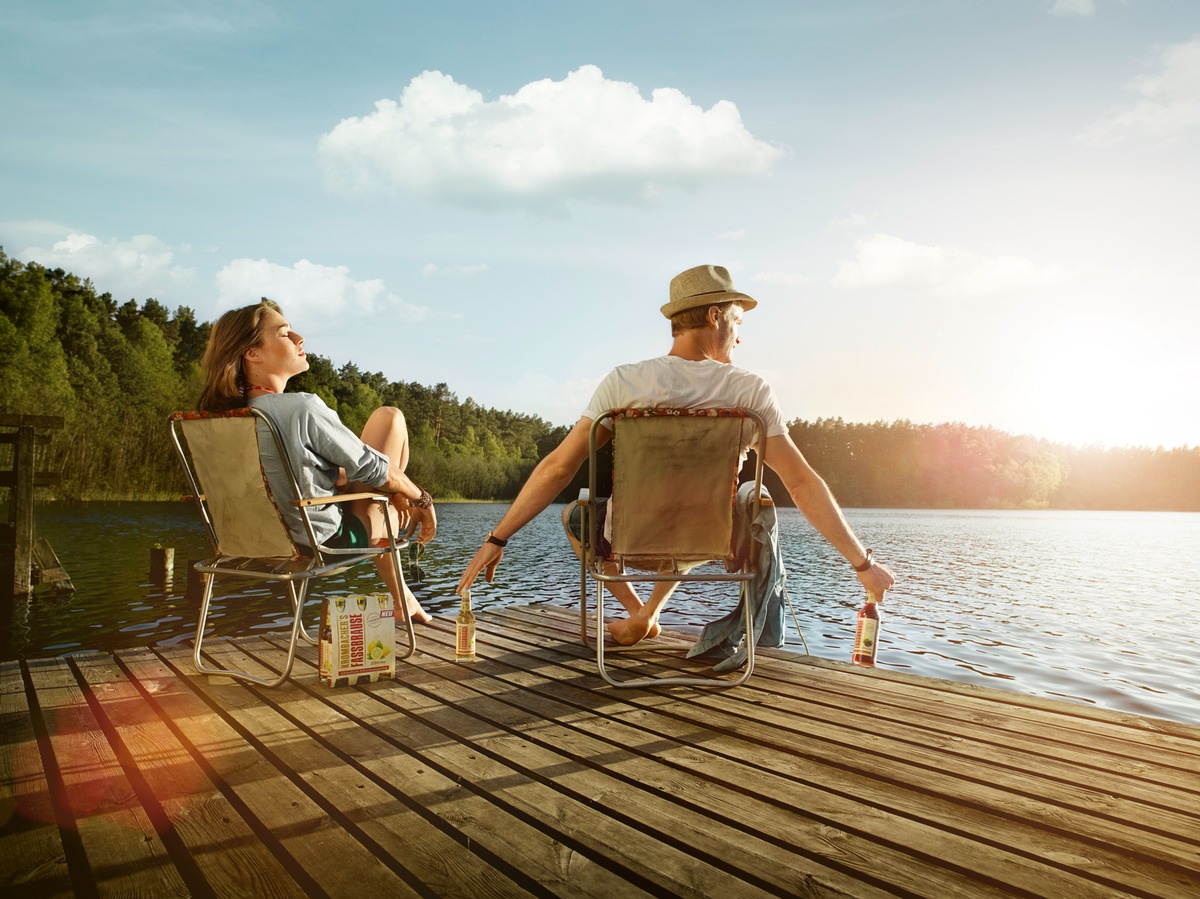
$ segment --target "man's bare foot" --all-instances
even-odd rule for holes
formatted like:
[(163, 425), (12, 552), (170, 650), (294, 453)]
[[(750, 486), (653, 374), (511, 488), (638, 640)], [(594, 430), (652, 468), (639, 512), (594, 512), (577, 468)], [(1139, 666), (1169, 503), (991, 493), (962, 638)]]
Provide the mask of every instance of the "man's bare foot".
[(661, 627), (656, 621), (651, 623), (641, 618), (625, 618), (608, 624), (607, 627), (615, 642), (624, 646), (632, 646), (646, 638), (654, 638), (660, 635)]

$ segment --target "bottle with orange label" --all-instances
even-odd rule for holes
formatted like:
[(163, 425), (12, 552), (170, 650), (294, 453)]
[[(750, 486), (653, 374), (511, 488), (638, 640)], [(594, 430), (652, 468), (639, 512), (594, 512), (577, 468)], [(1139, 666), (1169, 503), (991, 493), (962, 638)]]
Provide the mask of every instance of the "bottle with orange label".
[(471, 608), (470, 588), (463, 590), (460, 610), (456, 618), (456, 662), (463, 663), (472, 663), (476, 661), (476, 620)]
[(868, 591), (864, 604), (858, 614), (854, 648), (852, 655), (852, 663), (864, 667), (874, 667), (877, 653), (881, 619), (877, 597)]

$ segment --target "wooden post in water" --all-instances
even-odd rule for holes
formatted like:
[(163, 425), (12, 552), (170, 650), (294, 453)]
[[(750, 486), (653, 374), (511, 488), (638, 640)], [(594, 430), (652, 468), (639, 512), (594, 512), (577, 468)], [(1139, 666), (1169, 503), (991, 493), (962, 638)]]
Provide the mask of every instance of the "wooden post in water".
[(50, 436), (36, 434), (37, 429), (48, 430), (64, 427), (64, 417), (15, 414), (0, 414), (0, 428), (15, 429), (15, 433), (0, 433), (0, 444), (13, 444), (13, 465), (11, 471), (0, 471), (0, 487), (9, 487), (9, 522), (0, 534), (0, 594), (12, 583), (12, 595), (29, 595), (31, 588), (31, 575), (34, 547), (34, 487), (51, 485), (59, 481), (58, 475), (51, 474), (35, 475), (35, 445), (48, 442)]
[(174, 548), (155, 545), (150, 552), (150, 578), (152, 583), (159, 585), (164, 585), (173, 581), (174, 561)]

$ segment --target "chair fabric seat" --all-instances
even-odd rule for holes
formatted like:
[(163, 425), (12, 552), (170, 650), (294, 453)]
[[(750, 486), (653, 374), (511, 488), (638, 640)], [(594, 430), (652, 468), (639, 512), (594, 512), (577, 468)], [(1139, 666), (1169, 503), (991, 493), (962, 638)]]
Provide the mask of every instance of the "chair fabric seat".
[[(603, 584), (619, 581), (738, 582), (747, 624), (752, 617), (746, 585), (754, 576), (754, 558), (734, 545), (735, 506), (740, 468), (752, 434), (757, 455), (754, 484), (755, 510), (761, 487), (766, 428), (757, 416), (743, 409), (611, 409), (593, 422), (589, 438), (589, 491), (579, 500), (584, 516), (585, 548), (581, 555), (581, 636), (586, 646), (594, 643), (600, 675), (610, 684), (617, 687), (671, 685), (734, 686), (745, 682), (753, 672), (753, 647), (749, 647), (747, 665), (736, 679), (685, 677), (645, 678), (619, 681), (610, 675), (605, 664)], [(588, 514), (598, 479), (597, 452), (601, 430), (611, 430), (613, 447), (612, 503), (604, 533), (600, 533), (599, 515)], [(588, 578), (596, 583), (595, 640), (588, 640)], [(697, 570), (704, 562), (725, 562), (724, 570)], [(590, 549), (602, 545), (604, 536), (612, 548), (604, 557)], [(617, 575), (609, 572), (613, 562), (621, 569)], [(738, 559), (748, 559), (740, 572)]]
[[(178, 412), (168, 418), (171, 437), (189, 482), (215, 555), (194, 564), (194, 569), (203, 575), (204, 585), (192, 659), (198, 673), (227, 676), (270, 687), (279, 685), (290, 676), (298, 641), (319, 642), (303, 626), (304, 607), (311, 581), (343, 572), (355, 565), (389, 555), (400, 587), (405, 583), (398, 553), (409, 544), (393, 532), (385, 495), (351, 494), (334, 497), (301, 497), (283, 442), (267, 416), (252, 407), (217, 413)], [(274, 679), (235, 669), (212, 667), (203, 659), (203, 642), (215, 583), (219, 577), (265, 580), (287, 584), (293, 615), (288, 657), (282, 672)], [(385, 545), (342, 549), (320, 546), (307, 511), (310, 505), (351, 501), (357, 499), (369, 499), (384, 506), (388, 535)], [(273, 441), (280, 458), (284, 460), (292, 496), (274, 497), (259, 459), (260, 422)], [(303, 548), (294, 540), (279, 510), (278, 502), (289, 502), (298, 509), (309, 540)], [(407, 658), (415, 652), (415, 635), (411, 619), (404, 613), (408, 644), (406, 653), (396, 658)]]

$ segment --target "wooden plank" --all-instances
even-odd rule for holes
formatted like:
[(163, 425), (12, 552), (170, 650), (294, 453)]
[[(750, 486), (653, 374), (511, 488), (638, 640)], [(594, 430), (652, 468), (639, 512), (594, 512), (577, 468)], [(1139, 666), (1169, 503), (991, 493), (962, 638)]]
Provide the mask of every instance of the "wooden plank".
[[(829, 766), (816, 783), (833, 783), (849, 795), (862, 795), (864, 788), (871, 790), (872, 801), (910, 817), (928, 817), (939, 805), (930, 805), (930, 788), (941, 803), (939, 826), (957, 829), (956, 821), (969, 820), (976, 805), (994, 819), (972, 822), (969, 833), (993, 833), (1001, 845), (1014, 845), (1036, 859), (1061, 839), (1062, 809), (1044, 802), (1044, 828), (1034, 827), (1028, 836), (1011, 826), (1012, 813), (1024, 814), (1035, 803), (1019, 792), (991, 791), (988, 803), (972, 803), (972, 792), (980, 792), (970, 773), (931, 774), (915, 768), (908, 778), (887, 776), (885, 755), (881, 763), (880, 748), (865, 752), (855, 745), (875, 739), (872, 733), (854, 732), (825, 751), (813, 737), (829, 724), (814, 720), (789, 725), (785, 711), (776, 722), (775, 709), (787, 701), (786, 697), (754, 698), (748, 704), (744, 689), (733, 693), (705, 694), (694, 699), (695, 710), (680, 714), (681, 727), (690, 728), (698, 717), (720, 735), (727, 730), (753, 742), (742, 750), (766, 759), (772, 770), (785, 771), (797, 768), (794, 745), (805, 746), (803, 769), (817, 763)], [(1127, 839), (1106, 845), (1101, 861), (1112, 869), (1112, 877), (1133, 889), (1149, 874), (1135, 859), (1141, 848), (1139, 828), (1115, 828)], [(1168, 840), (1155, 847), (1175, 858), (1182, 873), (1159, 872), (1155, 875), (1171, 890), (1181, 882), (1196, 886), (1194, 867), (1188, 864), (1188, 841)], [(1067, 844), (1057, 850), (1062, 858), (1093, 858), (1097, 853), (1094, 841), (1072, 842), (1068, 829)], [(614, 691), (630, 697), (630, 703), (645, 709), (662, 700), (647, 699), (643, 691)], [(1183, 816), (1174, 822), (1183, 834), (1196, 832), (1193, 819)], [(782, 729), (785, 739), (764, 745), (757, 732), (775, 733)], [(514, 638), (529, 639), (530, 626), (522, 621), (513, 629)], [(1088, 826), (1103, 826), (1107, 822), (1080, 815), (1077, 820)], [(656, 733), (671, 726), (659, 716), (655, 718)], [(539, 674), (545, 671), (547, 654), (539, 654)], [(569, 682), (569, 672), (551, 672), (551, 676)], [(721, 717), (723, 704), (728, 704), (732, 717)], [(712, 747), (720, 741), (706, 736), (705, 747)], [(848, 764), (856, 768), (848, 779), (844, 770)], [(909, 783), (921, 785), (917, 792), (905, 787)], [(829, 717), (839, 717), (837, 710), (828, 710)], [(730, 755), (738, 757), (738, 749), (730, 748)], [(571, 664), (570, 671), (579, 671), (579, 665)], [(1122, 811), (1137, 807), (1121, 805)]]
[[(62, 476), (58, 473), (46, 472), (38, 473), (34, 472), (29, 480), (29, 486), (35, 488), (39, 487), (56, 486), (62, 482)], [(24, 486), (25, 479), (18, 480), (18, 472), (12, 471), (0, 471), (0, 488), (13, 488), (19, 485)]]
[[(739, 880), (779, 894), (792, 894), (800, 883), (825, 892), (854, 892), (860, 895), (891, 895), (875, 874), (886, 869), (892, 881), (908, 880), (908, 889), (921, 889), (928, 881), (928, 866), (916, 866), (905, 850), (871, 841), (868, 846), (854, 834), (813, 820), (807, 810), (814, 795), (782, 803), (771, 797), (776, 785), (732, 762), (715, 774), (707, 757), (691, 772), (661, 763), (674, 747), (657, 733), (620, 728), (611, 718), (608, 706), (572, 708), (521, 690), (501, 689), (479, 664), (467, 670), (423, 663), (406, 670), (405, 684), (423, 690), (437, 706), (464, 709), (502, 728), (473, 741), (478, 750), (508, 761), (530, 777), (543, 770), (556, 770), (553, 787), (639, 829), (638, 857), (660, 859), (666, 846), (682, 849), (702, 871), (702, 864), (722, 867)], [(944, 871), (944, 888), (961, 896), (1009, 895), (978, 872)], [(853, 802), (856, 812), (879, 817), (876, 811)], [(804, 855), (818, 845), (822, 849), (817, 860)], [(576, 721), (592, 721), (597, 737)], [(694, 758), (700, 749), (674, 746)], [(465, 725), (459, 739), (480, 728)], [(556, 723), (570, 718), (570, 726)]]
[[(7, 432), (0, 432), (0, 445), (14, 445), (17, 441), (17, 434), (12, 430)], [(52, 440), (52, 435), (44, 433), (35, 433), (34, 442), (35, 446), (44, 446), (50, 444)]]
[[(442, 864), (461, 864), (463, 847), (490, 860), (521, 887), (490, 888), (484, 895), (509, 895), (548, 890), (554, 895), (595, 897), (649, 895), (610, 873), (522, 816), (489, 801), (469, 786), (476, 776), (487, 776), (475, 762), (466, 761), (466, 747), (448, 747), (447, 737), (425, 724), (421, 715), (406, 719), (382, 701), (396, 686), (391, 683), (380, 683), (373, 694), (347, 689), (332, 690), (316, 685), (315, 668), (308, 666), (303, 677), (282, 688), (288, 713), (295, 714), (312, 735), (297, 747), (303, 755), (316, 755), (307, 760), (294, 751), (288, 754), (293, 763), (324, 772), (326, 782), (334, 775), (356, 777), (353, 782), (360, 791), (364, 774), (385, 789), (399, 782), (405, 793), (422, 797), (422, 805), (439, 820), (442, 833), (462, 834), (452, 840), (454, 848), (418, 857), (442, 859)], [(475, 885), (480, 874), (444, 876), (436, 870), (413, 872), (433, 879), (437, 895), (477, 896), (473, 889), (464, 890), (458, 884)], [(227, 656), (229, 664), (251, 666), (271, 658), (279, 665), (284, 653), (265, 643), (258, 652)], [(250, 716), (248, 721), (268, 715), (259, 697), (248, 695), (248, 702), (228, 707), (233, 714)], [(254, 725), (256, 733), (288, 732), (283, 724), (259, 721)], [(344, 751), (350, 764), (328, 761), (319, 750)], [(440, 756), (447, 751), (454, 756), (449, 762)], [(329, 790), (338, 787), (335, 781), (322, 788)], [(368, 732), (373, 738), (364, 744)]]
[[(962, 689), (926, 678), (767, 651), (748, 686), (726, 691), (679, 689), (616, 690), (602, 684), (570, 609), (510, 608), (479, 611), (479, 663), (455, 665), (452, 622), (440, 619), (421, 629), (418, 653), (391, 682), (332, 690), (317, 682), (314, 649), (302, 647), (291, 680), (275, 691), (193, 674), (187, 646), (77, 656), (0, 669), (5, 775), (15, 798), (21, 770), (25, 793), (53, 806), (53, 823), (0, 829), (0, 869), (30, 894), (187, 891), (193, 894), (493, 896), (906, 896), (1189, 897), (1200, 895), (1200, 729), (982, 688)], [(212, 640), (210, 658), (263, 672), (279, 670), (286, 653), (284, 637)], [(704, 670), (668, 654), (612, 659), (618, 673)], [(10, 848), (31, 846), (25, 866), (10, 866)], [(44, 734), (41, 751), (6, 752)]]
[[(235, 806), (244, 820), (306, 894), (345, 895), (352, 881), (366, 893), (407, 895), (384, 863), (346, 831), (345, 822), (335, 816), (336, 810), (312, 795), (304, 782), (258, 741), (265, 736), (282, 741), (300, 739), (293, 729), (284, 726), (273, 735), (252, 734), (221, 713), (224, 705), (244, 701), (245, 688), (224, 678), (195, 678), (207, 687), (203, 695), (190, 689), (190, 680), (179, 679), (180, 689), (167, 695), (155, 694), (178, 729), (178, 736), (192, 755), (206, 758), (209, 777), (218, 783), (223, 795)], [(191, 658), (187, 648), (172, 647), (166, 661), (178, 679), (179, 671), (172, 662)]]
[[(907, 712), (923, 710), (947, 720), (962, 720), (1027, 737), (1049, 725), (1052, 732), (1065, 738), (1060, 745), (1077, 745), (1081, 739), (1112, 742), (1114, 751), (1141, 752), (1141, 736), (1153, 734), (1155, 746), (1173, 749), (1181, 754), (1175, 763), (1188, 768), (1200, 762), (1200, 746), (1195, 725), (1110, 710), (1093, 705), (1014, 692), (992, 687), (959, 683), (886, 669), (863, 669), (838, 661), (779, 650), (758, 650), (761, 657), (800, 663), (771, 668), (767, 677), (782, 680), (804, 692), (818, 687), (820, 693), (830, 692), (832, 704), (855, 702), (862, 696), (863, 678), (871, 678), (870, 698)], [(504, 616), (516, 615), (536, 626), (539, 632), (560, 634), (565, 642), (578, 643), (578, 614), (560, 607), (539, 605), (504, 609)], [(948, 700), (953, 706), (954, 716), (946, 714)]]
[(135, 795), (70, 668), (63, 659), (46, 659), (28, 663), (30, 683), (36, 689), (40, 714), (66, 791), (65, 799), (89, 863), (91, 877), (101, 893), (124, 893), (130, 895), (166, 895), (186, 892), (186, 886), (168, 856), (162, 842)]
[(19, 662), (7, 661), (0, 664), (0, 760), (0, 851), (0, 887), (8, 895), (29, 889), (45, 896), (70, 896), (74, 893), (57, 822), (58, 818), (41, 758)]
[(75, 590), (73, 584), (58, 558), (49, 542), (44, 536), (35, 540), (33, 548), (33, 563), (36, 574), (36, 585), (59, 591), (67, 592)]
[[(954, 749), (966, 739), (984, 744), (987, 760), (1026, 773), (1031, 760), (1042, 758), (1057, 772), (1074, 771), (1067, 781), (1084, 780), (1107, 793), (1132, 784), (1140, 799), (1149, 799), (1169, 809), (1193, 809), (1200, 782), (1193, 773), (1200, 759), (1200, 729), (1178, 723), (1167, 733), (1156, 733), (1115, 723), (1109, 716), (1098, 716), (1089, 729), (1083, 731), (1075, 704), (1057, 702), (1057, 717), (1047, 709), (1037, 711), (1037, 720), (1021, 731), (1010, 725), (998, 739), (993, 731), (985, 728), (959, 727), (956, 723), (969, 716), (953, 702), (941, 701), (931, 706), (937, 710), (921, 718), (910, 707), (904, 715), (886, 714), (871, 706), (879, 689), (890, 689), (881, 672), (869, 672), (821, 660), (822, 667), (814, 671), (806, 658), (794, 664), (763, 669), (763, 676), (747, 685), (748, 691), (760, 691), (789, 704), (788, 713), (826, 719), (841, 718), (875, 734), (892, 727), (895, 738), (922, 745), (943, 736), (947, 753), (978, 762), (981, 750), (972, 744), (969, 749)], [(939, 691), (944, 682), (908, 677), (903, 686), (889, 685), (912, 697), (921, 689)], [(853, 687), (826, 700), (835, 678)], [(852, 704), (863, 712), (855, 717), (838, 714)], [(1135, 752), (1152, 763), (1129, 762), (1128, 756)], [(987, 700), (977, 694), (969, 700), (976, 705)], [(1162, 790), (1154, 786), (1155, 782), (1167, 785)], [(515, 610), (514, 614), (524, 616), (526, 610)]]
[[(201, 693), (220, 698), (222, 714), (247, 734), (253, 734), (259, 752), (271, 755), (296, 774), (320, 801), (337, 810), (348, 835), (389, 864), (393, 881), (387, 891), (404, 895), (421, 895), (426, 882), (437, 896), (521, 896), (528, 891), (473, 853), (462, 851), (471, 841), (456, 840), (432, 824), (405, 795), (412, 792), (454, 793), (454, 783), (440, 783), (421, 767), (397, 755), (396, 747), (363, 740), (366, 735), (321, 704), (312, 702), (291, 683), (269, 691), (207, 683), (207, 678), (189, 679)], [(300, 859), (314, 880), (335, 878), (345, 864), (341, 857), (322, 855)], [(350, 744), (344, 756), (307, 729), (312, 716), (323, 727), (348, 733)], [(266, 672), (256, 658), (229, 646), (214, 655), (215, 662)], [(370, 777), (364, 761), (372, 757), (387, 769), (383, 777)], [(185, 661), (179, 655), (164, 655), (172, 665)]]
[(305, 893), (273, 854), (266, 850), (253, 831), (208, 776), (208, 761), (200, 749), (180, 743), (177, 723), (167, 715), (161, 698), (181, 688), (175, 675), (146, 650), (124, 654), (124, 665), (138, 672), (130, 679), (107, 653), (74, 658), (75, 665), (101, 705), (122, 756), (143, 785), (137, 790), (150, 816), (194, 894), (239, 892), (260, 897), (303, 897)]
[(65, 421), (64, 416), (11, 413), (0, 413), (0, 427), (29, 427), (47, 429), (58, 429), (64, 427)]
[[(32, 543), (34, 534), (33, 479), (34, 455), (32, 427), (22, 426), (18, 432), (14, 453), (13, 467), (15, 478), (11, 492), (10, 519), (15, 527), (13, 547), (12, 594), (17, 595), (27, 595), (31, 588)], [(0, 589), (8, 588), (5, 583)]]
[[(967, 697), (942, 693), (941, 682), (929, 680), (891, 684), (882, 672), (865, 672), (845, 666), (816, 668), (806, 663), (764, 667), (745, 689), (754, 693), (787, 694), (780, 709), (800, 717), (827, 717), (850, 707), (875, 731), (921, 746), (938, 740), (973, 763), (981, 759), (1024, 773), (1032, 760), (1063, 779), (1107, 793), (1135, 792), (1139, 797), (1167, 809), (1194, 808), (1200, 805), (1194, 769), (1200, 761), (1200, 740), (1168, 734), (1148, 740), (1145, 730), (1106, 718), (1077, 718), (1072, 704), (1058, 703), (1057, 714), (1045, 709), (1033, 709), (1029, 716), (1005, 713), (1013, 707), (1006, 703), (990, 710), (978, 694)], [(863, 677), (871, 678), (870, 689), (865, 691)]]
[[(765, 889), (769, 894), (790, 893), (801, 879), (793, 852), (786, 846), (744, 836), (732, 853), (729, 841), (721, 837), (722, 823), (708, 815), (697, 815), (667, 799), (656, 798), (610, 771), (597, 770), (594, 763), (549, 740), (533, 741), (489, 724), (494, 720), (473, 707), (482, 698), (474, 692), (463, 693), (472, 706), (470, 713), (452, 714), (446, 710), (464, 707), (442, 697), (421, 695), (407, 689), (382, 692), (374, 698), (401, 706), (406, 713), (419, 720), (436, 714), (438, 728), (452, 739), (447, 745), (464, 747), (473, 760), (462, 777), (470, 777), (472, 771), (497, 763), (512, 769), (503, 775), (481, 776), (479, 789), (495, 806), (513, 803), (517, 785), (532, 795), (528, 801), (560, 832), (560, 842), (578, 842), (580, 830), (569, 825), (572, 802), (581, 804), (637, 831), (637, 838), (625, 838), (616, 846), (588, 847), (601, 854), (604, 865), (618, 870), (651, 858), (658, 867), (682, 849), (688, 860), (677, 880), (656, 882), (654, 891), (687, 892), (711, 890), (710, 895), (727, 895), (732, 888), (747, 894)], [(446, 684), (446, 676), (467, 676), (453, 663), (424, 661), (403, 667), (405, 687), (413, 687), (413, 678), (426, 670), (440, 672), (433, 679)], [(810, 867), (826, 876), (806, 875), (814, 887), (831, 881), (829, 869), (817, 864)], [(860, 895), (884, 895), (843, 876), (844, 885)], [(605, 767), (617, 767), (626, 753), (606, 747)], [(328, 700), (339, 704), (359, 701), (336, 692)], [(556, 793), (554, 800), (539, 797), (544, 787)], [(655, 830), (654, 824), (665, 825), (673, 832), (666, 836)], [(536, 730), (555, 730), (551, 723), (542, 721)], [(611, 895), (612, 886), (603, 885), (603, 895)], [(523, 722), (530, 725), (536, 720), (525, 714)], [(541, 772), (556, 772), (548, 782)], [(729, 873), (711, 870), (725, 867)]]
[[(1107, 887), (1105, 887), (1096, 892), (1092, 894), (1107, 895), (1111, 895), (1116, 893)], [(414, 672), (419, 671), (424, 671), (426, 670), (424, 665), (415, 667)], [(985, 888), (979, 885), (976, 889), (976, 892), (982, 894)], [(719, 802), (714, 808), (718, 812), (722, 806)], [(453, 702), (449, 697), (442, 697), (443, 700), (447, 702)], [(859, 783), (858, 787), (859, 791), (862, 791), (862, 783)], [(637, 808), (644, 809), (643, 805), (639, 804)], [(881, 864), (881, 867), (889, 867), (889, 865), (885, 864)], [(774, 817), (780, 817), (777, 810)], [(589, 718), (594, 718), (594, 715), (589, 715)], [(1080, 892), (1076, 888), (1074, 892)], [(588, 695), (590, 695), (590, 691), (588, 691)], [(617, 693), (617, 691), (613, 691), (613, 693)], [(743, 848), (739, 846), (739, 850)], [(1010, 863), (1010, 859), (1008, 859), (1008, 863)], [(655, 722), (658, 724), (658, 721)], [(607, 722), (606, 724), (605, 726), (607, 726)], [(541, 671), (541, 669), (538, 670)], [(487, 688), (490, 689), (492, 688)], [(691, 750), (694, 751), (696, 750)], [(877, 851), (876, 854), (877, 856)], [(1052, 883), (1052, 878), (1051, 881)], [(1077, 886), (1079, 885), (1074, 885)]]

